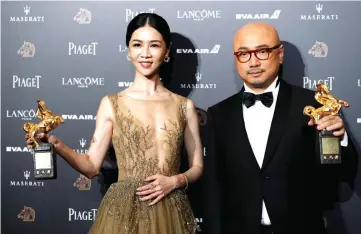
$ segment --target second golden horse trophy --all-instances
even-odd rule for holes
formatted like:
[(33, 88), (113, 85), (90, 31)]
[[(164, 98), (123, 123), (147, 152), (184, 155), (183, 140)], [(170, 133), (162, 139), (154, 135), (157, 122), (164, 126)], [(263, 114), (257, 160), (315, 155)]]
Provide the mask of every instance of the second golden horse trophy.
[[(329, 91), (327, 86), (325, 84), (319, 83), (315, 94), (315, 98), (322, 106), (317, 109), (311, 106), (306, 106), (303, 111), (304, 114), (309, 116), (317, 124), (320, 118), (327, 115), (338, 115), (339, 112), (342, 106), (349, 107), (349, 103), (345, 101), (336, 99)], [(319, 131), (318, 130), (320, 152), (320, 156), (321, 164), (339, 164), (342, 162), (341, 155), (341, 141), (338, 136), (334, 136), (332, 131), (328, 131), (324, 129)]]

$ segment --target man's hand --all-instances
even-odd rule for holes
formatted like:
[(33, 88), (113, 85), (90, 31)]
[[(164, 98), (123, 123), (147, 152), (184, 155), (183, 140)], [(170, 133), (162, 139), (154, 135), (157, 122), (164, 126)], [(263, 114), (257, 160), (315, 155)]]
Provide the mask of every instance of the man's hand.
[[(323, 117), (318, 121), (317, 128), (319, 130), (324, 130), (333, 131), (333, 134), (334, 136), (343, 137), (345, 130), (342, 118), (339, 116), (335, 116), (329, 115)], [(313, 120), (311, 119), (308, 123), (309, 126), (313, 126), (315, 124)]]

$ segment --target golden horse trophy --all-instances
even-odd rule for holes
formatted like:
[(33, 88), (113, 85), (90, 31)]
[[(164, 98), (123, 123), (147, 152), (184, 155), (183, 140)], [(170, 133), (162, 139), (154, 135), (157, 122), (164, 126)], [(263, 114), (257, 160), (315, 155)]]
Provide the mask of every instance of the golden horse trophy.
[[(319, 83), (315, 94), (315, 98), (322, 106), (316, 109), (315, 107), (310, 106), (306, 106), (303, 111), (303, 113), (311, 118), (317, 124), (320, 118), (327, 115), (338, 115), (339, 112), (342, 106), (349, 107), (349, 103), (343, 100), (340, 100), (334, 97), (329, 91), (328, 87), (324, 83)], [(328, 131), (325, 129), (318, 131), (319, 139), (321, 164), (337, 164), (341, 163), (341, 152), (340, 137), (334, 136), (332, 131)]]
[(41, 142), (37, 137), (38, 134), (43, 133), (47, 133), (57, 128), (60, 123), (64, 123), (64, 119), (60, 115), (56, 115), (46, 108), (46, 103), (42, 100), (37, 100), (38, 107), (36, 115), (41, 121), (37, 123), (26, 122), (23, 127), (24, 131), (28, 133), (29, 137), (34, 143), (35, 147), (32, 152), (34, 165), (34, 179), (56, 179), (56, 155), (53, 144)]

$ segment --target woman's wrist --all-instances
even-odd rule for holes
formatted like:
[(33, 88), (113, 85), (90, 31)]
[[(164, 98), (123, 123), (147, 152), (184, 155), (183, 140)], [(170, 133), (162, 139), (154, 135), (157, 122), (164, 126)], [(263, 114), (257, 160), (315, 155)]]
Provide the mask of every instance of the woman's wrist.
[(178, 174), (174, 176), (176, 178), (175, 182), (176, 180), (175, 184), (175, 188), (180, 188), (185, 187), (186, 190), (188, 186), (188, 180), (186, 176), (182, 173), (180, 174)]

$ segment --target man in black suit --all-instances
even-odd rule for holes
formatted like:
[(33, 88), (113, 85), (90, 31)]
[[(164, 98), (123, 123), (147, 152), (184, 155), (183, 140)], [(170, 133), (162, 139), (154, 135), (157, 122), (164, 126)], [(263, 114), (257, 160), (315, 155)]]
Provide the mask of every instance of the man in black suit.
[[(240, 92), (213, 106), (208, 109), (209, 142), (207, 144), (208, 150), (205, 168), (205, 178), (207, 182), (209, 203), (205, 221), (208, 228), (207, 233), (239, 234), (321, 234), (325, 233), (323, 212), (330, 201), (335, 197), (334, 182), (340, 179), (346, 180), (355, 176), (355, 171), (348, 168), (354, 161), (356, 154), (353, 144), (345, 132), (344, 124), (341, 116), (324, 116), (316, 126), (303, 112), (304, 106), (311, 105), (316, 107), (319, 105), (314, 98), (315, 92), (288, 84), (278, 76), (280, 66), (283, 62), (284, 48), (280, 43), (277, 31), (267, 23), (249, 23), (241, 28), (235, 35), (233, 48), (237, 71), (244, 82), (244, 86)], [(320, 160), (316, 128), (332, 130), (334, 135), (341, 138), (342, 154), (342, 164), (334, 165), (321, 165)]]

